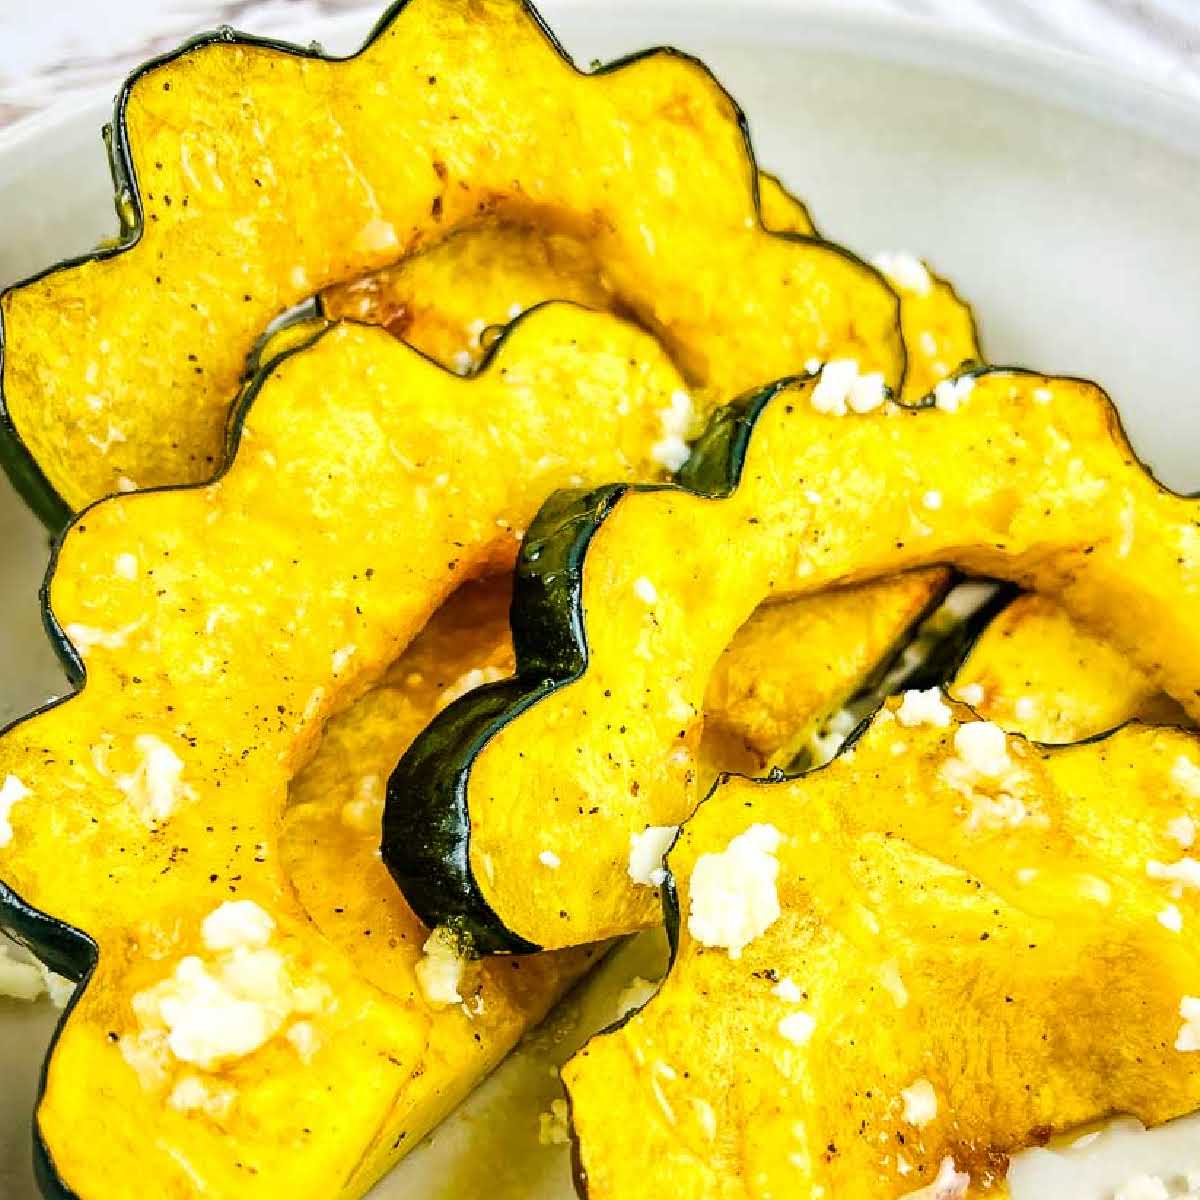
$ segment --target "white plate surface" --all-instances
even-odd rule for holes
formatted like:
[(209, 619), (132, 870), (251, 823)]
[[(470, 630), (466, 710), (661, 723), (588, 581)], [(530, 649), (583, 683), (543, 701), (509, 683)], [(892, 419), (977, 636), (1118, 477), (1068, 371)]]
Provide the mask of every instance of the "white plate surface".
[[(676, 43), (710, 62), (748, 112), (761, 160), (809, 202), (822, 230), (865, 253), (902, 248), (927, 256), (974, 302), (989, 358), (1096, 377), (1117, 397), (1138, 451), (1175, 488), (1200, 488), (1200, 409), (1195, 385), (1200, 363), (1200, 108), (1124, 76), (1060, 55), (992, 43), (930, 27), (770, 0), (688, 4), (547, 0), (543, 10), (578, 61), (607, 58), (658, 42)], [(564, 1152), (538, 1146), (537, 1115), (558, 1094), (549, 1070), (587, 1030), (611, 1016), (615, 993), (634, 974), (649, 974), (661, 948), (645, 944), (628, 947), (605, 967), (606, 986), (567, 1003), (562, 1013), (378, 1189), (380, 1197), (562, 1198), (571, 1195)], [(108, 105), (102, 98), (9, 130), (0, 141), (0, 285), (86, 247), (114, 229), (108, 179), (98, 132)], [(0, 481), (0, 723), (65, 686), (40, 630), (36, 596), (46, 550), (44, 536)], [(1175, 1170), (1200, 1169), (1200, 1129), (1176, 1126), (1153, 1136), (1112, 1135), (1090, 1148), (1091, 1169), (1074, 1157), (1038, 1156), (1020, 1164), (1018, 1199), (1106, 1200), (1128, 1175), (1173, 1162)], [(28, 1121), (40, 1056), (55, 1019), (50, 1009), (0, 1001), (0, 1197), (31, 1200)], [(306, 32), (337, 51), (352, 48), (367, 29), (362, 17)]]

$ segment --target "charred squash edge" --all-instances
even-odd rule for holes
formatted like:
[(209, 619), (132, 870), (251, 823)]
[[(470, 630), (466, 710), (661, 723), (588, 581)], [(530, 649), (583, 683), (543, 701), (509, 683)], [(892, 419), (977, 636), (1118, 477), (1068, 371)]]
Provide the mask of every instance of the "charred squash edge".
[[(332, 62), (348, 62), (360, 56), (402, 16), (409, 0), (394, 0), (356, 51), (346, 55), (328, 55), (316, 44), (307, 47), (277, 39), (233, 31), (227, 27), (195, 35), (170, 52), (148, 59), (127, 76), (116, 95), (112, 124), (105, 127), (104, 136), (117, 205), (119, 231), (115, 240), (101, 244), (96, 250), (57, 262), (0, 290), (0, 294), (33, 284), (51, 273), (114, 257), (139, 243), (144, 227), (143, 207), (127, 129), (126, 108), (132, 89), (145, 74), (172, 63), (198, 48), (213, 44), (263, 48), (303, 58)], [(703, 71), (729, 103), (741, 135), (759, 227), (779, 238), (825, 246), (873, 274), (894, 297), (897, 293), (878, 270), (846, 248), (815, 236), (768, 230), (762, 220), (757, 161), (750, 135), (749, 123), (740, 105), (699, 57), (668, 46), (651, 47), (625, 55), (586, 71), (575, 63), (530, 0), (517, 0), (526, 16), (565, 65), (580, 76), (601, 76), (658, 55), (682, 59)], [(10, 418), (4, 392), (5, 338), (3, 316), (0, 311), (0, 464), (18, 493), (53, 535), (59, 533), (75, 514), (50, 483)], [(907, 364), (903, 338), (898, 336), (900, 367), (899, 385), (903, 383)]]
[[(582, 605), (584, 560), (591, 540), (618, 501), (629, 491), (655, 491), (678, 487), (710, 500), (726, 499), (739, 485), (754, 427), (769, 402), (785, 388), (812, 378), (810, 373), (780, 379), (715, 411), (674, 484), (614, 484), (590, 490), (560, 491), (548, 499), (529, 528), (516, 565), (511, 616), (516, 662), (515, 677), (468, 693), (438, 715), (402, 757), (388, 783), (382, 846), (383, 861), (419, 918), (429, 926), (448, 925), (474, 954), (529, 953), (543, 948), (510, 931), (484, 897), (470, 866), (471, 820), (466, 793), (474, 760), (493, 737), (541, 699), (580, 678), (587, 669), (589, 654)], [(956, 378), (977, 378), (992, 374), (1037, 375), (1029, 368), (996, 366), (965, 371)], [(1116, 407), (1100, 388), (1109, 405), (1115, 438), (1130, 446)], [(1130, 447), (1129, 452), (1163, 494), (1179, 495), (1158, 481)], [(933, 396), (903, 406), (915, 410), (934, 406)], [(1058, 377), (1095, 387), (1081, 378)]]

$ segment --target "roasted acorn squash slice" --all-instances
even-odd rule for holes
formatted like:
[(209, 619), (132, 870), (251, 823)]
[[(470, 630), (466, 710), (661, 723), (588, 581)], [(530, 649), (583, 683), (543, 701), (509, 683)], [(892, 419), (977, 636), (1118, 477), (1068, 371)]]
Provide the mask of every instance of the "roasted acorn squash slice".
[[(384, 856), (413, 907), (431, 924), (450, 920), (471, 930), (477, 950), (517, 950), (582, 943), (654, 923), (658, 897), (627, 873), (632, 837), (680, 822), (693, 806), (702, 699), (720, 654), (759, 602), (939, 562), (1055, 593), (1075, 616), (1105, 633), (1194, 715), (1199, 711), (1200, 643), (1190, 613), (1200, 591), (1200, 560), (1195, 541), (1200, 502), (1164, 492), (1134, 459), (1109, 401), (1093, 384), (999, 370), (961, 378), (937, 401), (910, 408), (887, 403), (857, 380), (826, 367), (820, 377), (773, 386), (717, 417), (684, 471), (689, 488), (617, 487), (552, 497), (526, 539), (520, 554), (513, 614), (519, 677), (449, 709), (414, 743), (391, 778)], [(554, 854), (562, 870), (538, 870), (542, 852)]]
[(564, 1070), (579, 1153), (581, 1193), (592, 1200), (817, 1196), (851, 1200), (904, 1196), (942, 1177), (970, 1175), (970, 1195), (992, 1191), (1014, 1151), (1119, 1111), (1156, 1124), (1200, 1106), (1200, 948), (1185, 931), (1200, 918), (1199, 894), (1148, 873), (1147, 864), (1181, 858), (1173, 826), (1200, 819), (1200, 742), (1182, 731), (1131, 726), (1103, 740), (1062, 748), (1043, 748), (952, 710), (933, 694), (890, 706), (849, 754), (798, 780), (776, 783), (731, 778), (688, 820), (668, 858), (667, 916), (676, 956), (660, 992), (624, 1025), (593, 1040)]
[(1101, 637), (1079, 626), (1051, 597), (1029, 594), (1016, 598), (983, 631), (954, 676), (953, 694), (971, 705), (979, 715), (1040, 742), (1067, 743), (1091, 737), (1135, 718), (1148, 723), (1182, 724), (1188, 721), (1181, 708), (1155, 685), (1149, 673)]
[[(571, 478), (650, 473), (660, 413), (682, 380), (651, 337), (612, 317), (558, 304), (534, 311), (513, 326), (476, 379), (458, 379), (376, 328), (339, 325), (273, 363), (248, 395), (237, 455), (211, 485), (117, 497), (90, 508), (65, 533), (48, 586), (49, 626), (87, 682), (80, 694), (10, 727), (1, 738), (3, 920), (59, 971), (85, 981), (49, 1059), (36, 1123), (44, 1176), (69, 1195), (108, 1195), (116, 1176), (155, 1196), (327, 1197), (361, 1194), (536, 1018), (589, 956), (469, 968), (466, 1013), (430, 1008), (414, 978), (418, 926), (398, 901), (376, 900), (388, 910), (361, 942), (380, 937), (390, 982), (381, 989), (330, 909), (363, 895), (323, 858), (319, 876), (291, 877), (303, 806), (293, 807), (282, 846), (279, 822), (290, 784), (315, 751), (323, 724), (373, 686), (456, 585), (511, 561), (515, 538), (548, 489)], [(417, 718), (381, 748), (397, 754)], [(429, 973), (455, 962), (440, 943)]]
[(227, 409), (255, 337), (279, 312), (335, 283), (357, 278), (489, 217), (587, 237), (620, 304), (660, 338), (693, 382), (725, 400), (761, 379), (796, 370), (810, 357), (855, 357), (898, 385), (905, 369), (895, 295), (875, 271), (837, 247), (809, 238), (768, 233), (758, 218), (753, 161), (741, 112), (701, 63), (672, 51), (652, 52), (591, 75), (577, 71), (522, 0), (412, 0), (393, 9), (358, 55), (342, 60), (238, 36), (210, 35), (138, 70), (120, 91), (112, 138), (113, 164), (131, 226), (122, 244), (19, 285), (0, 298), (5, 349), (1, 380), (7, 419), (19, 442), (4, 455), (16, 482), (47, 510), (47, 491), (36, 487), (35, 472), (72, 509), (124, 487), (207, 479), (220, 456)]

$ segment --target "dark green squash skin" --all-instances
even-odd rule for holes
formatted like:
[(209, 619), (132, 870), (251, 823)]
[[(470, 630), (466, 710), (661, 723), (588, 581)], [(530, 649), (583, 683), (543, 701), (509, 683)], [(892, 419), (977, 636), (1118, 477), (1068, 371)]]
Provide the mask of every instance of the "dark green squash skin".
[[(199, 34), (174, 50), (143, 63), (123, 81), (115, 101), (113, 121), (102, 130), (114, 189), (119, 228), (116, 238), (89, 253), (64, 260), (0, 290), (0, 296), (38, 281), (46, 275), (122, 254), (139, 242), (146, 222), (128, 135), (126, 111), (131, 91), (144, 75), (171, 65), (193, 51), (215, 43), (262, 48), (293, 56), (332, 62), (348, 61), (363, 53), (402, 16), (409, 0), (393, 0), (357, 52), (345, 56), (327, 55), (316, 43), (304, 47), (280, 40), (239, 33), (227, 28)], [(72, 517), (71, 509), (50, 483), (11, 419), (4, 395), (5, 339), (3, 313), (0, 309), (0, 465), (22, 499), (54, 535), (62, 530)], [(751, 192), (760, 227), (766, 229), (762, 222), (757, 165), (747, 120), (740, 106), (700, 59), (670, 47), (656, 47), (626, 55), (585, 72), (575, 64), (530, 0), (517, 1), (561, 61), (579, 75), (603, 75), (655, 56), (668, 56), (686, 61), (709, 77), (731, 106), (743, 143), (748, 187)], [(772, 236), (825, 246), (874, 276), (895, 297), (895, 290), (878, 270), (847, 249), (818, 237), (771, 230)], [(906, 366), (903, 338), (900, 332), (897, 296), (895, 330), (901, 358), (901, 380)]]

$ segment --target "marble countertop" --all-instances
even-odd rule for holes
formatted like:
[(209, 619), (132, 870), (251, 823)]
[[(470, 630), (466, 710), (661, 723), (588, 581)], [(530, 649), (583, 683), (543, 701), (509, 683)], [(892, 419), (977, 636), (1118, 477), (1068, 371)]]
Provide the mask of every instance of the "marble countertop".
[[(225, 23), (250, 32), (304, 41), (322, 17), (361, 10), (366, 28), (385, 0), (122, 0), (98, 13), (92, 0), (5, 0), (0, 7), (0, 128), (59, 103), (67, 103), (79, 92), (114, 87), (128, 69), (151, 54), (166, 50), (194, 32)], [(1012, 39), (1030, 41), (1118, 63), (1167, 88), (1184, 91), (1200, 99), (1200, 0), (846, 0), (846, 6), (945, 22)], [(792, 0), (799, 9), (807, 0)]]

